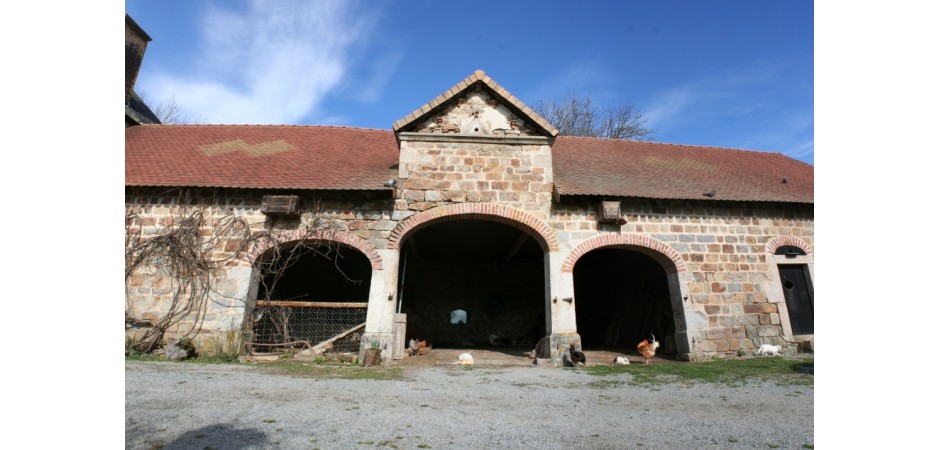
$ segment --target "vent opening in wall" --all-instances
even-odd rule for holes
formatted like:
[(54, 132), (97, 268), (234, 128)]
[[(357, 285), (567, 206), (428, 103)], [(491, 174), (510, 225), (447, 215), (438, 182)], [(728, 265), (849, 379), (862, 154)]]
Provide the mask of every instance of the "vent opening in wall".
[(301, 201), (298, 195), (263, 195), (262, 202), (261, 212), (268, 216), (292, 216), (299, 215)]
[(598, 205), (598, 221), (601, 223), (615, 223), (619, 225), (625, 224), (626, 220), (621, 217), (620, 201), (601, 201)]
[(782, 255), (788, 258), (794, 258), (798, 256), (806, 256), (806, 252), (799, 247), (790, 245), (785, 245), (780, 247), (775, 250), (775, 255)]

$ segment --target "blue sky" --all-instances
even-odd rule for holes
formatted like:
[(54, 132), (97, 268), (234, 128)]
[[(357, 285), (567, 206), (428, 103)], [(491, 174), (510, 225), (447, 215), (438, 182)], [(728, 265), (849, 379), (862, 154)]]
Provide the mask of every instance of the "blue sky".
[(208, 123), (321, 124), (390, 129), (392, 124), (480, 68), (526, 104), (559, 99), (573, 92), (603, 102), (631, 101), (646, 113), (649, 125), (656, 130), (653, 141), (780, 152), (813, 165), (814, 161), (814, 30), (813, 2), (800, 0), (780, 2), (746, 1), (581, 2), (567, 1), (513, 2), (502, 1), (452, 2), (441, 1), (162, 1), (126, 0), (125, 10), (152, 38), (136, 88), (153, 106), (172, 97), (187, 113)]

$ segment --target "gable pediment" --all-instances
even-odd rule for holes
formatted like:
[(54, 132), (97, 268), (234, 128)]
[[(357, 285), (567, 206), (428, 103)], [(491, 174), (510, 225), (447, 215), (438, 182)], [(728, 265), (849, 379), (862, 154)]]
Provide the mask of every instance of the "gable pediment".
[(434, 134), (478, 135), (489, 136), (537, 136), (554, 137), (558, 133), (557, 129), (495, 82), (481, 70), (477, 71), (427, 104), (416, 110), (393, 125), (393, 132), (412, 132)]

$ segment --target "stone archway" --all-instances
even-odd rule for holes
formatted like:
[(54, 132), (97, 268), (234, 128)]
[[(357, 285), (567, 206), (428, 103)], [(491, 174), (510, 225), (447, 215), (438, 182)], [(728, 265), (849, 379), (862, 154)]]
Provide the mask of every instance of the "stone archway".
[[(452, 348), (459, 346), (532, 347), (546, 332), (548, 321), (548, 252), (557, 251), (558, 245), (553, 230), (539, 219), (525, 212), (502, 205), (488, 204), (458, 204), (439, 207), (416, 214), (401, 222), (391, 235), (388, 246), (399, 250), (399, 271), (398, 310), (407, 315), (408, 338), (431, 339)], [(467, 319), (459, 323), (450, 323), (450, 314), (455, 311)]]
[(575, 295), (575, 311), (578, 331), (584, 345), (588, 347), (616, 349), (623, 352), (633, 351), (638, 342), (655, 334), (662, 346), (661, 355), (676, 355), (688, 353), (685, 314), (680, 276), (686, 275), (688, 271), (680, 255), (665, 243), (643, 235), (611, 235), (590, 237), (571, 250), (562, 266), (562, 272), (571, 272)]
[(415, 214), (400, 222), (390, 235), (388, 243), (388, 249), (400, 249), (401, 244), (409, 234), (422, 228), (431, 225), (449, 221), (468, 220), (483, 220), (503, 223), (517, 228), (531, 235), (539, 244), (545, 252), (558, 251), (558, 242), (553, 229), (543, 221), (532, 215), (523, 211), (503, 205), (484, 203), (461, 203), (434, 208)]
[(337, 232), (325, 232), (314, 235), (294, 231), (282, 235), (268, 246), (248, 254), (253, 268), (252, 285), (249, 292), (245, 319), (253, 333), (246, 343), (251, 345), (254, 351), (270, 351), (276, 349), (305, 348), (329, 341), (322, 349), (327, 352), (354, 353), (360, 350), (374, 274), (382, 269), (382, 259), (370, 243), (356, 236)]

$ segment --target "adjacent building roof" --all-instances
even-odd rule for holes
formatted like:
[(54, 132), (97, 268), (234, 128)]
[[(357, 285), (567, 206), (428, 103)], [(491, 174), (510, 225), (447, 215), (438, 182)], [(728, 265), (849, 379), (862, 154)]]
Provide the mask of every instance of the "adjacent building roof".
[(159, 119), (144, 101), (132, 89), (129, 101), (125, 106), (125, 126), (143, 124), (158, 124), (162, 122)]
[(813, 204), (814, 182), (813, 166), (777, 153), (611, 139), (558, 136), (552, 150), (555, 188), (559, 195), (591, 195), (672, 199), (797, 202)]
[(518, 99), (488, 76), (481, 70), (476, 70), (475, 72), (429, 102), (393, 124), (392, 130), (396, 132), (405, 131), (412, 125), (425, 119), (442, 109), (448, 104), (455, 101), (457, 97), (466, 91), (477, 86), (485, 87), (490, 94), (502, 100), (501, 103), (512, 109), (514, 113), (527, 119), (536, 125), (542, 134), (549, 136), (554, 136), (558, 135), (558, 130), (541, 116)]
[[(324, 126), (222, 125), (141, 125), (125, 129), (125, 184), (129, 186), (173, 186), (350, 190), (382, 190), (386, 181), (397, 176), (399, 151), (394, 131)], [(555, 190), (561, 195), (587, 195), (649, 198), (813, 203), (813, 166), (776, 153), (621, 140), (560, 136), (555, 139), (552, 152)]]
[(140, 125), (125, 129), (125, 185), (130, 186), (172, 186), (347, 190), (383, 190), (385, 182), (397, 176), (398, 148), (394, 134), (390, 131), (355, 128), (319, 126), (221, 125)]

